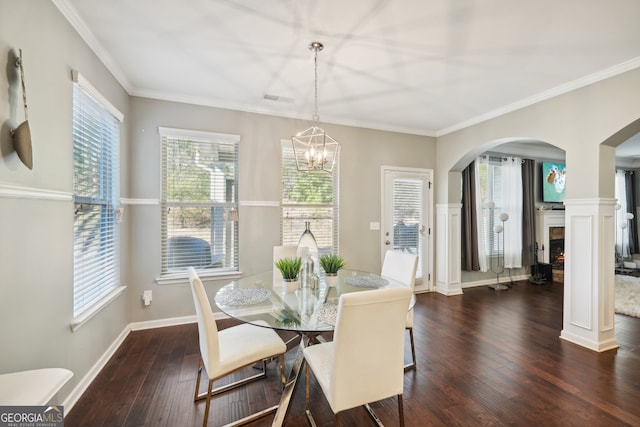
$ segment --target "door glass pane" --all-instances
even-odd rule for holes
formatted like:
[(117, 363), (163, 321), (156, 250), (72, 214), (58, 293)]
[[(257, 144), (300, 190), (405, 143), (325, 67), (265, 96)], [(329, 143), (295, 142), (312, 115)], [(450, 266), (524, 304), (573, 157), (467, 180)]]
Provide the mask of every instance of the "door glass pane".
[[(392, 212), (393, 222), (393, 250), (398, 250), (411, 253), (422, 257), (422, 237), (421, 228), (424, 224), (423, 215), (425, 184), (424, 180), (419, 179), (399, 178), (394, 178), (393, 185), (393, 208)], [(422, 263), (419, 262), (416, 277), (422, 277)]]

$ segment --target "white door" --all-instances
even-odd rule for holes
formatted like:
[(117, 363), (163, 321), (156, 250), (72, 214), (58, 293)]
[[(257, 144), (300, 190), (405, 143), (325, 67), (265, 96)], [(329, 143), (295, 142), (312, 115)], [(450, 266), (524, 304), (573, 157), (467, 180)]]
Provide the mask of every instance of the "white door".
[(432, 234), (432, 179), (433, 171), (428, 169), (398, 168), (382, 166), (382, 231), (381, 260), (388, 249), (399, 250), (417, 254), (419, 258), (416, 280), (416, 291), (427, 291), (432, 290)]

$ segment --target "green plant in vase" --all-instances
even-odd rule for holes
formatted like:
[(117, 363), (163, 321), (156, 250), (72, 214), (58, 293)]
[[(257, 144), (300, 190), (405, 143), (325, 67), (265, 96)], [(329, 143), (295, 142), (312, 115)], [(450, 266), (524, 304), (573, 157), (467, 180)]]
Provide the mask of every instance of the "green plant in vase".
[(321, 256), (319, 261), (321, 266), (326, 273), (325, 278), (325, 282), (328, 286), (332, 287), (336, 285), (337, 281), (337, 274), (339, 270), (343, 268), (346, 264), (343, 257), (339, 255), (335, 254), (330, 254)]
[(302, 261), (300, 257), (295, 258), (282, 258), (276, 261), (275, 265), (278, 269), (282, 275), (284, 283), (285, 281), (288, 293), (294, 292), (297, 287), (298, 275), (301, 269)]

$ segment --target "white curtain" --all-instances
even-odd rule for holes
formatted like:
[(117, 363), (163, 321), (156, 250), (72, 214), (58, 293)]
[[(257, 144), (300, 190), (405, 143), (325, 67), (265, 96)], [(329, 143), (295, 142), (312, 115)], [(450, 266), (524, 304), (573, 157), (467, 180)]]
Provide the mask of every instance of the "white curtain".
[(626, 199), (626, 190), (625, 171), (616, 171), (615, 178), (615, 196), (617, 199), (616, 212), (616, 216), (615, 220), (616, 224), (616, 233), (615, 237), (616, 247), (616, 253), (625, 258), (629, 256), (629, 248), (628, 233), (626, 229), (628, 222), (626, 218), (627, 206)]
[(522, 187), (522, 177), (521, 173), (522, 165), (522, 160), (518, 157), (503, 157), (501, 165), (501, 170), (503, 205), (501, 213), (508, 213), (508, 220), (503, 223), (504, 243), (504, 264), (505, 268), (518, 268), (522, 267), (522, 207), (523, 200)]
[(481, 164), (488, 164), (488, 156), (484, 156), (476, 158), (476, 167), (474, 168), (475, 176), (475, 188), (476, 198), (475, 202), (476, 216), (478, 220), (477, 228), (478, 232), (478, 254), (480, 271), (484, 272), (488, 271), (488, 266), (486, 249), (487, 245), (486, 239), (486, 235), (483, 231), (483, 229), (486, 216), (482, 214), (486, 212), (486, 209), (482, 195), (487, 193), (485, 190), (481, 188), (480, 167)]

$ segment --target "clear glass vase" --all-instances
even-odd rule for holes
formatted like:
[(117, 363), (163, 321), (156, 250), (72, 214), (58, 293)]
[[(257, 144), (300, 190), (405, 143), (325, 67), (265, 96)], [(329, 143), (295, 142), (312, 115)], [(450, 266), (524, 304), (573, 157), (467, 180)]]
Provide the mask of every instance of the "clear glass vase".
[[(313, 234), (310, 229), (310, 222), (306, 221), (305, 224), (305, 230), (302, 234), (299, 241), (298, 246), (298, 257), (302, 253), (300, 249), (303, 248), (307, 248), (307, 254), (312, 258), (313, 262), (313, 273), (317, 275), (319, 272), (319, 255), (318, 246), (315, 238)], [(304, 256), (303, 259), (304, 262)]]

